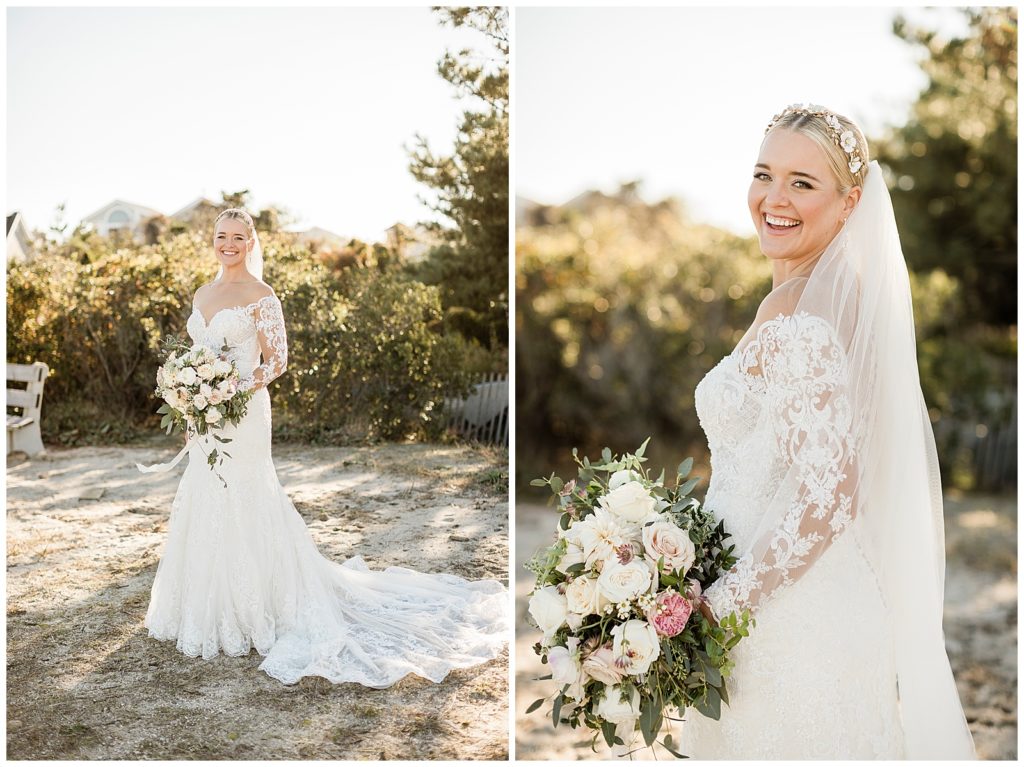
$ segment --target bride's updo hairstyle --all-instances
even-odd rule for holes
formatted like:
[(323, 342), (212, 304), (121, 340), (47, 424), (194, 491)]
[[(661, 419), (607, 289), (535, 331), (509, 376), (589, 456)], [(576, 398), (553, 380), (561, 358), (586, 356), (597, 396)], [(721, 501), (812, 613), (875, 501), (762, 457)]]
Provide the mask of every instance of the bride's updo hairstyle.
[(830, 111), (822, 106), (810, 104), (793, 104), (773, 117), (765, 131), (766, 135), (774, 130), (785, 129), (804, 135), (816, 142), (823, 150), (830, 166), (839, 182), (839, 192), (844, 195), (855, 186), (863, 187), (869, 159), (866, 140), (858, 127), (848, 118)]
[(216, 230), (216, 225), (223, 219), (235, 219), (243, 222), (247, 228), (250, 240), (255, 235), (255, 227), (254, 222), (249, 213), (242, 209), (238, 208), (230, 208), (221, 212), (214, 221), (214, 227)]

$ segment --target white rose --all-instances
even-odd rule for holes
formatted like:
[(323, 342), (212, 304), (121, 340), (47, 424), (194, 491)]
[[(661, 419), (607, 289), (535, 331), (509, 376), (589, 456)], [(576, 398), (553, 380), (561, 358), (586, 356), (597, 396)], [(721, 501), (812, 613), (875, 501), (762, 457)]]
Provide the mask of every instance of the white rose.
[(577, 577), (566, 588), (565, 595), (569, 612), (585, 616), (599, 613), (608, 602), (603, 598), (598, 587), (598, 582), (597, 578)]
[(567, 642), (568, 647), (556, 646), (548, 650), (548, 661), (551, 667), (552, 680), (562, 685), (571, 685), (565, 694), (569, 697), (579, 701), (583, 699), (583, 686), (585, 681), (580, 662), (578, 648), (580, 641), (577, 637), (570, 637)]
[(213, 364), (214, 371), (217, 376), (224, 376), (230, 373), (232, 366), (230, 362), (224, 359), (217, 359)]
[(610, 602), (615, 603), (627, 602), (648, 590), (652, 584), (652, 571), (645, 561), (634, 559), (625, 565), (616, 560), (607, 561), (597, 581), (602, 596)]
[(638, 691), (633, 687), (626, 701), (622, 702), (622, 691), (620, 685), (614, 685), (605, 688), (603, 696), (596, 707), (594, 713), (606, 721), (616, 724), (624, 724), (633, 722), (640, 716), (640, 699)]
[(567, 605), (565, 596), (559, 593), (556, 586), (546, 586), (532, 594), (529, 603), (528, 612), (543, 632), (546, 641), (551, 639), (556, 631), (565, 623), (567, 614)]
[(207, 424), (214, 424), (219, 423), (222, 419), (222, 415), (218, 409), (214, 408), (210, 408), (205, 414), (205, 420)]
[(209, 404), (207, 398), (201, 394), (196, 394), (192, 401), (192, 403), (196, 410), (203, 410)]
[(566, 574), (569, 568), (576, 564), (585, 563), (586, 558), (581, 547), (576, 543), (570, 540), (567, 544), (566, 552), (562, 557), (556, 566), (556, 570)]
[(651, 624), (645, 621), (633, 619), (614, 627), (611, 632), (613, 637), (613, 651), (617, 666), (623, 669), (624, 673), (632, 675), (646, 673), (660, 654), (660, 646), (657, 632)]
[(197, 379), (196, 370), (190, 366), (184, 368), (177, 373), (177, 382), (186, 386), (194, 384)]
[(214, 366), (209, 363), (203, 363), (198, 366), (196, 372), (200, 379), (207, 381), (211, 380), (214, 376)]
[(219, 404), (224, 401), (225, 397), (224, 396), (219, 389), (213, 389), (207, 398), (211, 405), (215, 405)]
[(565, 535), (568, 540), (581, 548), (588, 568), (615, 555), (616, 549), (631, 542), (634, 531), (619, 519), (603, 509), (598, 509), (585, 519), (575, 523)]
[(693, 565), (696, 555), (695, 548), (687, 532), (670, 522), (665, 521), (646, 525), (642, 531), (642, 539), (646, 554), (653, 566), (663, 557), (666, 571), (680, 570), (684, 573)]
[(614, 490), (626, 483), (632, 481), (638, 481), (640, 477), (637, 473), (631, 470), (624, 469), (613, 473), (609, 479), (609, 490)]
[(640, 482), (634, 480), (624, 483), (597, 500), (600, 507), (629, 523), (638, 524), (654, 513), (656, 506), (656, 500), (651, 494)]

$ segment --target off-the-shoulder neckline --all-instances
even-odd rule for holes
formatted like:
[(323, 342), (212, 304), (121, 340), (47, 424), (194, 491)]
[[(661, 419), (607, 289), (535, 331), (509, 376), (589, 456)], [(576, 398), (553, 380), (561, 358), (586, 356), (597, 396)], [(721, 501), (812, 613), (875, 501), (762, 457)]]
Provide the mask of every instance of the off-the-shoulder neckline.
[(208, 327), (216, 318), (220, 314), (227, 311), (236, 311), (247, 310), (260, 304), (260, 303), (269, 299), (277, 299), (276, 294), (272, 293), (261, 297), (255, 301), (245, 305), (229, 307), (225, 307), (217, 311), (208, 322), (205, 317), (195, 304), (193, 298), (193, 312), (197, 314), (203, 322), (205, 327)]

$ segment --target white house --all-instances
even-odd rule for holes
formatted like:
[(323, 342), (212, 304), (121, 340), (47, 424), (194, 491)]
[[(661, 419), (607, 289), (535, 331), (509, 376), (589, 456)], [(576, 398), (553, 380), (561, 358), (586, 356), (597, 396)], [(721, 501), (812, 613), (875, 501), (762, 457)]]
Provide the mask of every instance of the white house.
[(31, 236), (24, 222), (24, 218), (19, 210), (7, 215), (6, 256), (9, 261), (25, 261), (31, 259), (32, 255), (31, 246)]
[(350, 242), (351, 238), (346, 238), (332, 232), (319, 227), (312, 227), (303, 231), (293, 232), (300, 242), (310, 247), (318, 250), (331, 249), (339, 249), (345, 246)]
[(83, 218), (83, 223), (90, 224), (101, 236), (109, 236), (112, 232), (123, 230), (130, 232), (133, 238), (140, 241), (145, 239), (144, 225), (147, 220), (153, 217), (163, 215), (158, 211), (150, 208), (121, 200), (114, 200), (91, 214)]
[(221, 206), (205, 197), (200, 196), (179, 210), (173, 213), (168, 217), (172, 220), (188, 223), (199, 213), (210, 210), (219, 210)]

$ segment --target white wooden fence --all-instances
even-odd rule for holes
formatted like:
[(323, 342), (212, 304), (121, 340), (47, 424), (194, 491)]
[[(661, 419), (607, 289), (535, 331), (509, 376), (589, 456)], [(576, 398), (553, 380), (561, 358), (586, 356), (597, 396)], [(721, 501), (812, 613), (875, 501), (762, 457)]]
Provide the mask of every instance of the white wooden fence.
[(464, 398), (445, 398), (446, 427), (468, 440), (497, 445), (507, 445), (509, 432), (509, 387), (507, 374), (491, 373), (475, 384), (470, 394)]

